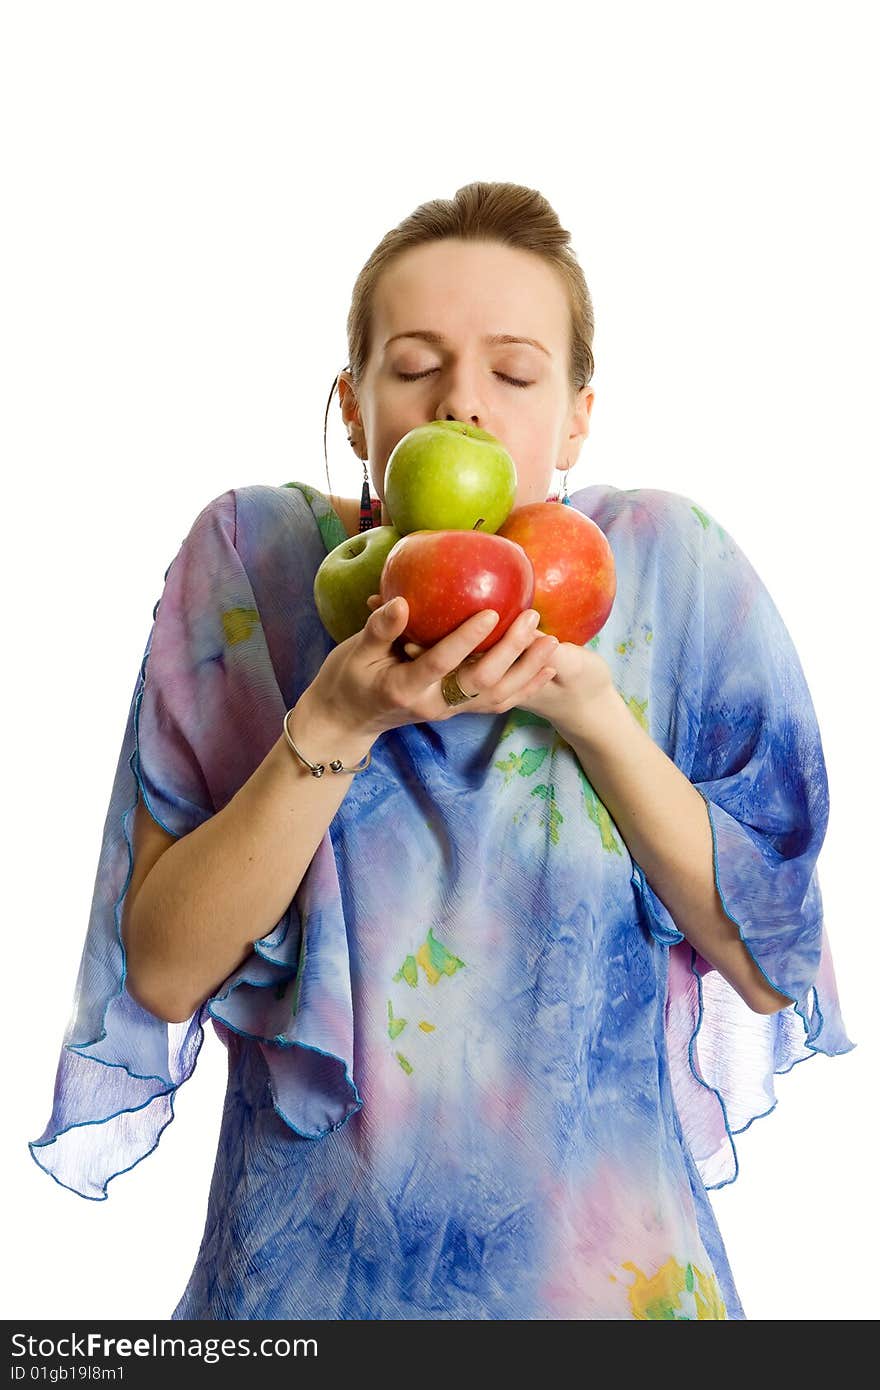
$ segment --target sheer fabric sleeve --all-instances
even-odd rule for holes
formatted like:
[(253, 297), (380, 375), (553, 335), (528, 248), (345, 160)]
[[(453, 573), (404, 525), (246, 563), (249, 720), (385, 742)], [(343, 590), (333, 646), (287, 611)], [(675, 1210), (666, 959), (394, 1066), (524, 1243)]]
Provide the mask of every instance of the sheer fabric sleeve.
[[(174, 1094), (194, 1071), (208, 1017), (223, 1041), (226, 1028), (254, 1038), (267, 1056), (278, 1113), (299, 1132), (314, 1138), (344, 1122), (361, 1104), (351, 1077), (353, 1023), (345, 930), (330, 836), (326, 834), (290, 906), (269, 934), (259, 939), (241, 967), (186, 1022), (169, 1024), (143, 1009), (125, 989), (126, 964), (120, 926), (132, 868), (133, 816), (139, 793), (154, 820), (177, 838), (192, 832), (223, 807), (255, 770), (279, 736), (284, 714), (311, 679), (324, 655), (299, 601), (311, 602), (313, 574), (325, 551), (306, 492), (256, 487), (228, 491), (201, 510), (168, 570), (133, 691), (107, 811), (71, 1017), (65, 1031), (56, 1074), (52, 1114), (42, 1135), (28, 1145), (34, 1160), (60, 1184), (92, 1200), (106, 1200), (108, 1182), (150, 1154), (174, 1116)], [(312, 917), (307, 968), (302, 926)]]
[[(793, 1003), (775, 1014), (759, 1014), (690, 946), (637, 865), (633, 875), (650, 931), (669, 951), (666, 1030), (673, 1089), (685, 1134), (707, 1188), (734, 1181), (739, 1167), (733, 1137), (776, 1106), (774, 1077), (815, 1053), (840, 1054), (854, 1047), (844, 1027), (824, 917), (817, 865), (829, 818), (828, 780), (816, 713), (794, 643), (765, 585), (737, 543), (706, 511), (685, 497), (668, 509), (661, 530), (668, 579), (672, 575), (678, 595), (667, 593), (668, 608), (678, 607), (682, 640), (675, 667), (685, 687), (696, 691), (699, 716), (695, 739), (680, 738), (676, 759), (706, 803), (712, 834), (714, 875), (721, 902), (766, 980)], [(669, 675), (658, 665), (654, 680), (669, 682)]]

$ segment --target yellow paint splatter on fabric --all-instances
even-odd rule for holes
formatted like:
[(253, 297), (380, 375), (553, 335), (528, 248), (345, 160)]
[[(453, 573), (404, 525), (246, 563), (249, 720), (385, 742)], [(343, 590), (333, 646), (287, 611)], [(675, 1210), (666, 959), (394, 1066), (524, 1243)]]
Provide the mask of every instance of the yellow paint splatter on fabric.
[(628, 696), (625, 701), (627, 706), (645, 730), (649, 729), (647, 713), (647, 706), (648, 700), (646, 696), (644, 700), (639, 700), (634, 696)]
[(223, 611), (221, 615), (226, 645), (233, 645), (249, 639), (255, 627), (261, 625), (258, 611), (254, 608), (237, 607)]
[(465, 967), (465, 962), (450, 952), (446, 946), (434, 936), (433, 929), (429, 927), (426, 939), (418, 949), (414, 956), (410, 954), (406, 956), (401, 966), (392, 978), (395, 982), (403, 980), (415, 989), (418, 982), (418, 968), (420, 964), (429, 984), (435, 985), (442, 976), (451, 976), (459, 969)]
[(436, 1026), (427, 1021), (423, 1020), (418, 1023), (419, 1029), (425, 1032), (430, 1032), (435, 1031), (435, 1027)]
[(416, 953), (417, 963), (421, 965), (428, 981), (432, 985), (436, 984), (443, 975), (451, 976), (459, 969), (464, 967), (464, 962), (448, 950), (445, 945), (434, 937), (432, 929), (429, 928), (427, 939)]
[[(614, 648), (617, 654), (622, 655), (630, 655), (635, 649), (638, 638), (631, 635), (626, 635)], [(638, 636), (643, 637), (645, 644), (650, 644), (653, 639), (653, 630), (649, 624), (642, 623)]]
[(650, 1278), (633, 1262), (624, 1262), (621, 1267), (634, 1274), (635, 1278), (628, 1288), (630, 1305), (636, 1320), (726, 1320), (726, 1309), (715, 1275), (708, 1275), (690, 1263), (683, 1265), (671, 1256)]

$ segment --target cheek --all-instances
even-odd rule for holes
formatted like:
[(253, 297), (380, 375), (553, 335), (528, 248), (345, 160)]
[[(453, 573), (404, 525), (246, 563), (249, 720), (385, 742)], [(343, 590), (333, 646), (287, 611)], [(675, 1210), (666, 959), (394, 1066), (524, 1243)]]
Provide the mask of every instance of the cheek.
[(519, 477), (534, 477), (545, 472), (552, 460), (548, 457), (551, 451), (549, 431), (540, 427), (540, 422), (522, 422), (521, 426), (510, 433), (505, 445), (513, 458)]
[(397, 444), (409, 431), (425, 422), (422, 414), (412, 409), (404, 410), (400, 404), (386, 403), (379, 403), (373, 419), (371, 428), (373, 452), (377, 460), (387, 460)]

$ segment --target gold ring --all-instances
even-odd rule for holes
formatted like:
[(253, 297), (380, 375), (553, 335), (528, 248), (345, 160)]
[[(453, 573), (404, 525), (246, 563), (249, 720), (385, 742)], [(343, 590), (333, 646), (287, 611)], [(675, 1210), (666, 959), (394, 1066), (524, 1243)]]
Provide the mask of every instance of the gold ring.
[(463, 691), (458, 680), (458, 673), (459, 667), (444, 676), (441, 681), (441, 689), (445, 702), (451, 707), (477, 697), (479, 692), (470, 695)]

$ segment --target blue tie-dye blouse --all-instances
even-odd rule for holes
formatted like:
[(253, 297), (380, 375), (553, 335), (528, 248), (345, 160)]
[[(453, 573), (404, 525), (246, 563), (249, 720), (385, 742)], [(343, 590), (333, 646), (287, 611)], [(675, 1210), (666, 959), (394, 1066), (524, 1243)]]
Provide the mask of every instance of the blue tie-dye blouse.
[(370, 768), (355, 776), (284, 917), (188, 1023), (166, 1025), (128, 996), (119, 922), (130, 877), (132, 822), (139, 787), (153, 817), (176, 837), (194, 830), (228, 802), (279, 739), (283, 716), (314, 678), (332, 645), (313, 604), (313, 578), (325, 554), (347, 536), (322, 493), (302, 483), (230, 489), (203, 508), (168, 571), (132, 699), (107, 815), (74, 1010), (59, 1060), (52, 1117), (30, 1152), (58, 1182), (91, 1199), (152, 1151), (172, 1117), (175, 1091), (192, 1074), (208, 1018), (228, 1050), (229, 1079), (201, 1249), (174, 1319), (684, 1319), (745, 1317), (706, 1191), (736, 1177), (735, 1134), (775, 1105), (773, 1076), (814, 1053), (851, 1049), (840, 1013), (815, 866), (826, 830), (829, 797), (820, 734), (800, 662), (768, 591), (733, 538), (700, 506), (671, 491), (588, 486), (570, 499), (606, 533), (616, 559), (617, 595), (608, 622), (593, 640), (629, 710), (707, 800), (720, 899), (770, 983), (796, 1003), (775, 1015), (756, 1015), (678, 932), (568, 745), (547, 721), (520, 709), (496, 716), (472, 712), (392, 730), (375, 740)]

